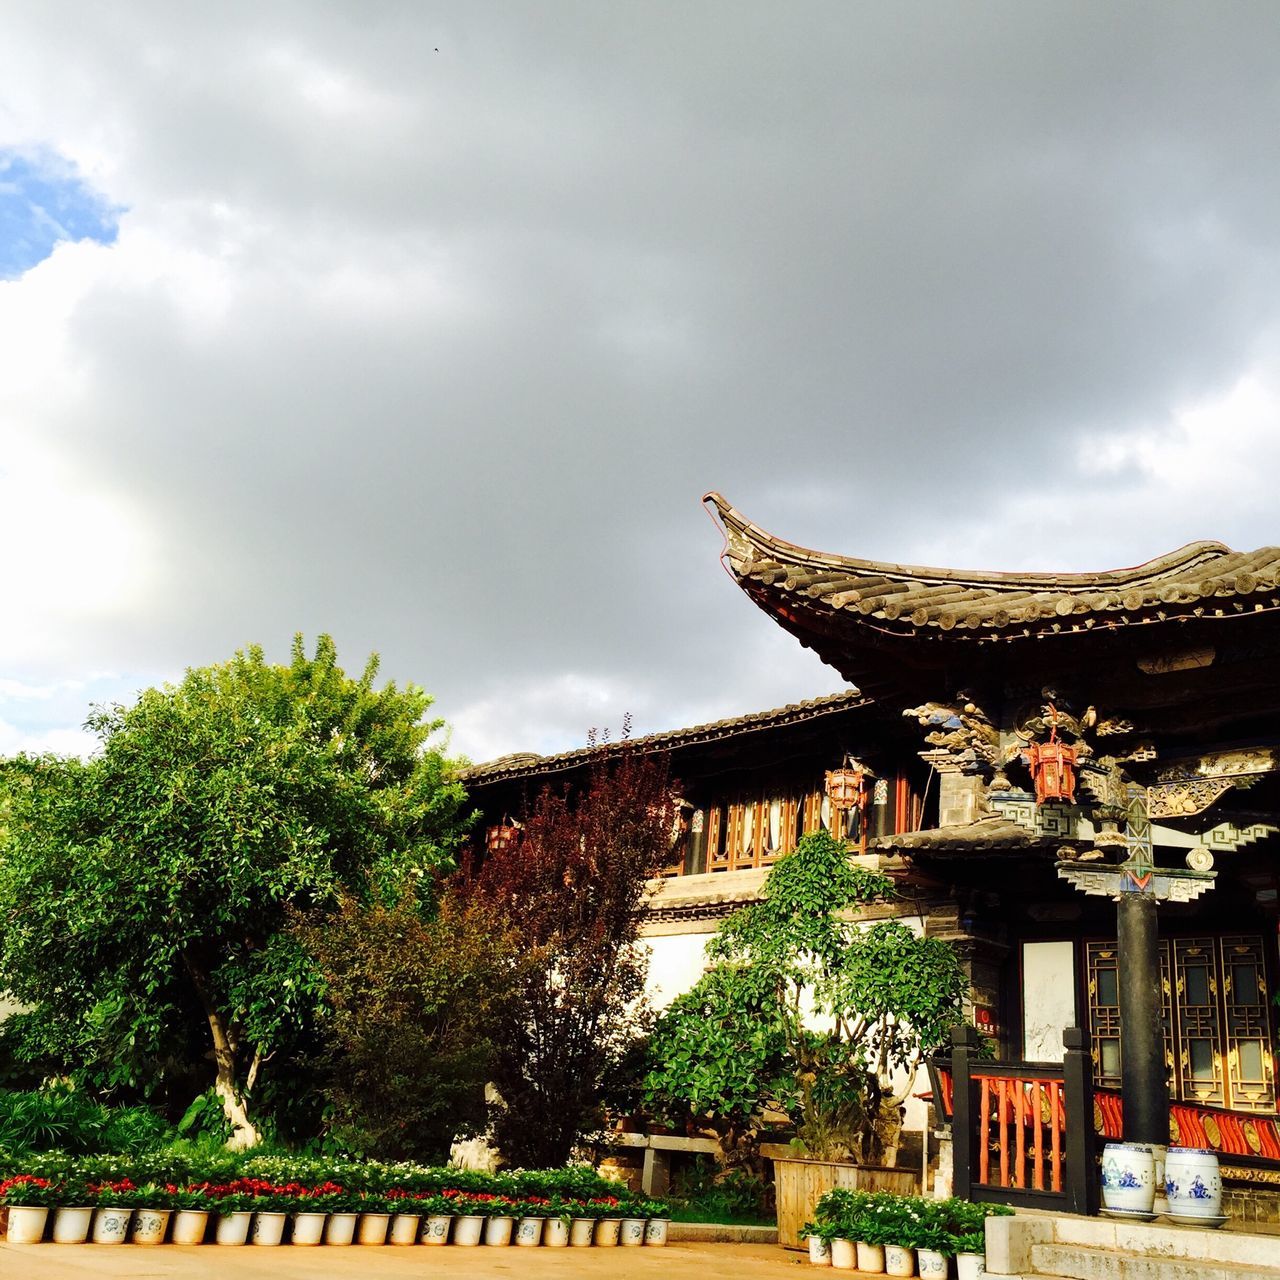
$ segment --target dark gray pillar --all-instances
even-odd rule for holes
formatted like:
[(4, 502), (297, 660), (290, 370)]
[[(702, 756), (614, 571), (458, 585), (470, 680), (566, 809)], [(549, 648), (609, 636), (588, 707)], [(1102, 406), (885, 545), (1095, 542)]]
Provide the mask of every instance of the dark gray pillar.
[(1118, 954), (1124, 1139), (1133, 1142), (1165, 1144), (1169, 1141), (1169, 1103), (1162, 1021), (1161, 976), (1156, 900), (1140, 892), (1121, 892), (1118, 905)]

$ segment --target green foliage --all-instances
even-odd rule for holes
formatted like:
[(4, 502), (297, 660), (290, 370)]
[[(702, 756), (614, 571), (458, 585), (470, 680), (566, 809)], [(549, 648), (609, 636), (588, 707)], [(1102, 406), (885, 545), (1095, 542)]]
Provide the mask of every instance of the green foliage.
[(0, 1090), (0, 1148), (15, 1153), (54, 1149), (76, 1154), (106, 1151), (137, 1153), (172, 1139), (173, 1131), (163, 1118), (147, 1107), (109, 1108), (87, 1097), (83, 1091), (62, 1085), (31, 1092)]
[(714, 1162), (702, 1156), (697, 1156), (673, 1180), (670, 1193), (672, 1218), (677, 1221), (752, 1224), (771, 1224), (775, 1217), (772, 1186), (764, 1179), (742, 1168), (723, 1170)]
[(749, 1119), (758, 1124), (769, 1107), (791, 1114), (804, 1147), (818, 1155), (854, 1153), (875, 1161), (896, 1137), (902, 1100), (891, 1091), (894, 1071), (903, 1070), (909, 1081), (925, 1052), (943, 1043), (958, 1020), (966, 983), (952, 948), (939, 940), (922, 938), (897, 919), (863, 925), (855, 918), (863, 908), (892, 899), (892, 881), (852, 864), (846, 843), (823, 831), (808, 835), (770, 871), (758, 902), (734, 912), (707, 947), (713, 966), (696, 986), (661, 1017), (650, 1043), (647, 1101), (657, 1112), (713, 1124), (731, 1142)]
[(446, 1159), (454, 1137), (480, 1132), (487, 1118), (483, 1091), (494, 1055), (498, 1021), (510, 996), (510, 975), (518, 960), (516, 940), (509, 926), (486, 904), (450, 889), (443, 894), (436, 911), (426, 918), (415, 897), (407, 893), (393, 906), (345, 897), (337, 914), (299, 925), (296, 936), (316, 960), (327, 989), (325, 1084), (330, 1126), (348, 1149), (383, 1159)]
[(825, 1194), (816, 1207), (813, 1221), (802, 1228), (802, 1235), (815, 1234), (829, 1240), (836, 1238), (876, 1245), (894, 1245), (914, 1249), (925, 1248), (945, 1253), (985, 1251), (984, 1223), (987, 1217), (1012, 1215), (1013, 1210), (1005, 1205), (979, 1204), (953, 1197), (940, 1200), (886, 1193), (836, 1189)]
[(355, 680), (339, 668), (332, 640), (322, 635), (311, 658), (298, 637), (289, 666), (270, 665), (255, 647), (218, 666), (190, 670), (179, 685), (145, 691), (132, 707), (96, 708), (88, 722), (101, 739), (101, 752), (88, 762), (21, 756), (0, 765), (0, 790), (8, 804), (0, 863), (0, 912), (9, 924), (0, 943), (0, 976), (7, 992), (28, 1007), (21, 1036), (6, 1037), (17, 1052), (44, 1053), (46, 1061), (97, 1085), (146, 1094), (190, 1083), (211, 1046), (219, 1099), (240, 1142), (257, 1138), (247, 1101), (266, 1062), (287, 1063), (310, 1033), (324, 994), (313, 964), (285, 929), (290, 910), (332, 910), (343, 891), (382, 897), (407, 880), (424, 884), (448, 861), (459, 839), (464, 793), (446, 777), (449, 762), (426, 744), (441, 723), (424, 718), (431, 701), (418, 687), (376, 689), (377, 659)]
[(768, 975), (745, 966), (726, 964), (709, 969), (690, 991), (678, 997), (657, 1020), (648, 1044), (644, 1094), (645, 1107), (671, 1124), (690, 1116), (703, 1117), (725, 1126), (749, 1124), (764, 1100), (772, 1100), (785, 1109), (794, 1101), (794, 1082), (788, 1067), (787, 1028)]

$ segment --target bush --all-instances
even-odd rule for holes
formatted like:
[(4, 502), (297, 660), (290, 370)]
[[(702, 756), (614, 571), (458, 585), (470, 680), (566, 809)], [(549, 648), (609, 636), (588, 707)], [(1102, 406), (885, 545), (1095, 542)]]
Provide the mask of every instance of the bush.
[(673, 1217), (678, 1221), (753, 1224), (774, 1222), (773, 1188), (766, 1180), (743, 1169), (722, 1170), (712, 1161), (699, 1155), (673, 1179), (670, 1195)]
[(494, 1057), (495, 1021), (507, 998), (507, 978), (516, 956), (511, 933), (494, 911), (479, 901), (467, 901), (456, 891), (445, 891), (434, 914), (426, 918), (415, 896), (407, 892), (394, 907), (345, 899), (336, 915), (298, 928), (298, 936), (316, 960), (327, 987), (329, 1013), (323, 1025), (329, 1047), (323, 1063), (328, 1077), (320, 1086), (328, 1103), (330, 1130), (348, 1150), (380, 1158), (446, 1160), (454, 1138), (482, 1131), (487, 1119), (484, 1091)]
[(55, 1149), (76, 1155), (105, 1152), (136, 1154), (174, 1139), (174, 1129), (151, 1108), (136, 1106), (111, 1108), (93, 1100), (82, 1091), (61, 1085), (33, 1091), (0, 1090), (0, 1148), (16, 1153)]

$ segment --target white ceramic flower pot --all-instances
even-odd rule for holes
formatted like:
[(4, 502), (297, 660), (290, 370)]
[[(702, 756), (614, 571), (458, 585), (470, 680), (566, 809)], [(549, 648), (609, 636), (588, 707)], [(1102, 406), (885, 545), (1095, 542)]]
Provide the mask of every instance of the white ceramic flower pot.
[(198, 1245), (203, 1243), (206, 1234), (209, 1212), (204, 1210), (180, 1210), (174, 1215), (172, 1241), (175, 1245)]
[(923, 1280), (946, 1280), (949, 1273), (949, 1260), (947, 1255), (935, 1250), (922, 1248), (917, 1251), (917, 1258), (918, 1276)]
[(246, 1244), (253, 1214), (246, 1211), (218, 1215), (215, 1236), (217, 1245), (240, 1246)]
[(1146, 1143), (1108, 1143), (1104, 1149), (1102, 1161), (1102, 1180), (1103, 1200), (1106, 1208), (1136, 1215), (1148, 1214), (1153, 1211), (1155, 1191), (1155, 1164), (1153, 1150)]
[(540, 1217), (528, 1216), (520, 1219), (515, 1232), (515, 1244), (520, 1247), (536, 1247), (540, 1245), (544, 1228), (544, 1219)]
[(130, 1209), (104, 1207), (97, 1210), (94, 1219), (92, 1239), (95, 1244), (123, 1244), (127, 1238), (132, 1213)]
[(380, 1246), (386, 1244), (390, 1215), (383, 1213), (363, 1213), (360, 1217), (357, 1235), (358, 1244), (368, 1246)]
[(171, 1214), (171, 1210), (143, 1208), (134, 1211), (132, 1242), (139, 1245), (159, 1245), (164, 1243)]
[(885, 1271), (887, 1275), (899, 1277), (914, 1277), (916, 1263), (914, 1250), (898, 1245), (889, 1244), (885, 1246)]
[(859, 1241), (857, 1245), (857, 1270), (872, 1274), (882, 1274), (885, 1268), (884, 1247), (877, 1244), (872, 1244)]
[(1168, 1212), (1174, 1215), (1197, 1218), (1215, 1218), (1221, 1216), (1222, 1188), (1218, 1156), (1207, 1149), (1170, 1147), (1165, 1162), (1165, 1189), (1168, 1200)]
[(260, 1246), (279, 1246), (282, 1242), (287, 1216), (284, 1212), (258, 1212), (254, 1216), (250, 1237), (252, 1244)]
[(857, 1252), (855, 1242), (840, 1238), (836, 1238), (831, 1241), (830, 1250), (832, 1267), (836, 1269), (857, 1270)]
[(394, 1215), (391, 1221), (389, 1237), (389, 1244), (403, 1246), (416, 1244), (421, 1223), (421, 1215), (402, 1213)]
[(667, 1242), (669, 1219), (663, 1218), (651, 1218), (646, 1222), (645, 1241), (646, 1246), (665, 1246)]
[(593, 1242), (595, 1227), (595, 1220), (588, 1218), (575, 1218), (571, 1221), (569, 1242), (571, 1247), (583, 1247), (590, 1246)]
[(628, 1247), (635, 1247), (644, 1245), (645, 1219), (639, 1219), (623, 1218), (621, 1222), (619, 1241), (620, 1245)]
[(956, 1258), (956, 1264), (957, 1280), (978, 1280), (986, 1274), (985, 1267), (985, 1254), (971, 1253), (957, 1253)]
[(484, 1243), (488, 1246), (510, 1246), (514, 1222), (510, 1216), (493, 1216), (486, 1221), (484, 1233)]
[(460, 1246), (479, 1246), (484, 1228), (485, 1219), (478, 1215), (465, 1215), (454, 1218), (453, 1243)]
[(55, 1243), (66, 1244), (81, 1244), (86, 1242), (91, 1226), (94, 1211), (92, 1207), (60, 1207), (55, 1214), (53, 1228), (53, 1239)]
[(821, 1266), (829, 1266), (831, 1262), (831, 1252), (827, 1242), (821, 1236), (808, 1236), (807, 1241), (809, 1262), (814, 1265)]
[(594, 1236), (594, 1243), (598, 1246), (617, 1246), (619, 1241), (621, 1224), (621, 1220), (616, 1218), (602, 1218), (597, 1221)]
[(325, 1229), (325, 1244), (335, 1246), (351, 1246), (354, 1241), (358, 1215), (353, 1212), (338, 1212), (329, 1214)]
[(567, 1247), (569, 1243), (569, 1222), (559, 1217), (546, 1219), (543, 1230), (543, 1245), (549, 1247)]
[(291, 1244), (303, 1246), (319, 1246), (323, 1238), (326, 1215), (320, 1211), (294, 1214), (291, 1238)]
[(50, 1208), (43, 1206), (14, 1206), (9, 1208), (9, 1219), (7, 1239), (10, 1244), (34, 1244), (42, 1241)]
[(422, 1244), (443, 1246), (448, 1243), (450, 1229), (453, 1219), (452, 1215), (432, 1215), (427, 1218), (425, 1229), (422, 1234)]

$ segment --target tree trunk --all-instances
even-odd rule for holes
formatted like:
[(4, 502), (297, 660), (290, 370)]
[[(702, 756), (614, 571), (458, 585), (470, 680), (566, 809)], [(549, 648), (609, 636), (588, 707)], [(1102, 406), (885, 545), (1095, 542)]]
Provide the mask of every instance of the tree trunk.
[(229, 1031), (227, 1020), (213, 1002), (206, 975), (184, 955), (184, 960), (206, 1015), (212, 1039), (215, 1065), (214, 1091), (222, 1106), (225, 1117), (232, 1130), (227, 1146), (234, 1151), (258, 1145), (260, 1133), (249, 1117), (246, 1099), (236, 1080), (236, 1046)]

